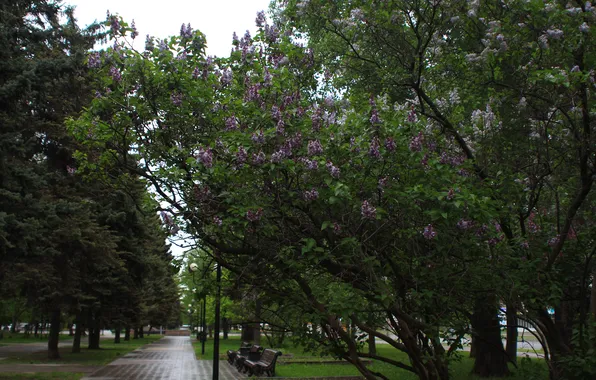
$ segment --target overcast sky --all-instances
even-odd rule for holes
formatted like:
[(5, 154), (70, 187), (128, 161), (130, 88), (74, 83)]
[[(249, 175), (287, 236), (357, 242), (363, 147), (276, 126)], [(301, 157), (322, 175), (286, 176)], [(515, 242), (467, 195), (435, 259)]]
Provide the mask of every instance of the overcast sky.
[(179, 33), (181, 24), (190, 22), (193, 29), (198, 29), (207, 36), (207, 55), (227, 56), (231, 50), (232, 34), (235, 30), (240, 37), (248, 29), (253, 35), (256, 30), (255, 21), (256, 13), (261, 10), (267, 11), (270, 0), (167, 0), (163, 1), (147, 0), (64, 0), (64, 3), (76, 6), (75, 14), (80, 26), (85, 26), (96, 20), (101, 21), (105, 20), (107, 10), (114, 14), (118, 14), (130, 23), (133, 19), (140, 34), (138, 39), (143, 44), (137, 48), (143, 48), (146, 34), (161, 38), (171, 36)]

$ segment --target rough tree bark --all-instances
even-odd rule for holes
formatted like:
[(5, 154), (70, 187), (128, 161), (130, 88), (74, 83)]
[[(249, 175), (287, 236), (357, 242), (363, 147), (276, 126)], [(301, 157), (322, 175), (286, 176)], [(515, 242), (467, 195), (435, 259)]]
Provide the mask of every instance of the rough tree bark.
[(80, 353), (81, 351), (80, 346), (83, 327), (81, 321), (81, 317), (79, 312), (75, 320), (76, 327), (74, 333), (73, 344), (72, 349), (72, 353)]
[(120, 340), (121, 328), (120, 324), (117, 324), (115, 327), (115, 332), (114, 343), (116, 344), (120, 343)]
[(51, 324), (49, 333), (48, 348), (48, 359), (60, 359), (60, 355), (58, 347), (59, 339), (59, 335), (61, 328), (60, 323), (60, 319), (61, 313), (59, 308), (50, 312), (50, 316)]
[(517, 317), (517, 308), (510, 304), (507, 307), (506, 315), (507, 323), (507, 337), (506, 352), (509, 359), (512, 363), (517, 363), (517, 348), (518, 330), (517, 326), (518, 322)]
[(492, 294), (484, 298), (476, 300), (475, 309), (471, 319), (473, 333), (476, 338), (476, 356), (474, 366), (472, 372), (482, 377), (506, 377), (509, 373), (506, 355), (501, 338), (501, 331), (498, 316), (498, 312), (497, 301)]

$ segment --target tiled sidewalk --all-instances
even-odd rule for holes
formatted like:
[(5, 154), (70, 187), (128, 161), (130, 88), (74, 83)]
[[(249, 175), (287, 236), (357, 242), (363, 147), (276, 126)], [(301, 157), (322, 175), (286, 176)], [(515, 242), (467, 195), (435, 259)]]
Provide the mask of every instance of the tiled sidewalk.
[[(160, 340), (140, 348), (112, 362), (86, 377), (82, 380), (118, 380), (122, 379), (139, 380), (187, 380), (212, 379), (212, 361), (205, 360), (197, 361), (189, 337), (167, 336)], [(219, 376), (220, 380), (236, 380), (244, 377), (223, 360), (220, 363), (220, 371)]]

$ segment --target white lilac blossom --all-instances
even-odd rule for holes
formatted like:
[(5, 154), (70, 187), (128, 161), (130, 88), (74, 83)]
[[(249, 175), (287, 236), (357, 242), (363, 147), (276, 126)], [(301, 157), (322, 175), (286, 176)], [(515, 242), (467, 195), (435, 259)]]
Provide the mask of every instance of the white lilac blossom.
[(367, 200), (362, 201), (361, 210), (361, 214), (364, 219), (368, 219), (372, 220), (376, 219), (376, 208), (370, 204)]
[(588, 33), (590, 28), (589, 25), (585, 22), (583, 22), (580, 26), (579, 28), (580, 32), (584, 33)]
[(546, 31), (546, 35), (547, 34), (549, 38), (551, 38), (555, 40), (559, 40), (559, 39), (563, 38), (563, 31), (559, 29), (550, 29)]
[(284, 153), (280, 150), (281, 151), (274, 152), (271, 156), (271, 162), (274, 163), (280, 163), (283, 159), (285, 157)]
[(469, 228), (473, 227), (474, 223), (473, 221), (464, 219), (460, 219), (457, 224), (457, 228), (464, 230), (471, 229)]

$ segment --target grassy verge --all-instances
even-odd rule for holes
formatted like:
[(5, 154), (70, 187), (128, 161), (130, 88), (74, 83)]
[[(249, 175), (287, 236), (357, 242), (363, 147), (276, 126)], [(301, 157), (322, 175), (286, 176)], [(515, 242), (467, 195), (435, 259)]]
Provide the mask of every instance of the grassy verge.
[[(276, 376), (281, 377), (303, 378), (312, 377), (345, 376), (359, 376), (360, 374), (352, 365), (297, 363), (302, 361), (334, 360), (329, 356), (316, 356), (304, 351), (303, 347), (287, 344), (280, 350), (285, 354), (292, 354), (291, 358), (281, 358), (276, 368)], [(540, 359), (519, 358), (517, 370), (511, 365), (512, 376), (508, 380), (548, 379), (548, 372), (544, 361)], [(450, 364), (451, 378), (459, 380), (479, 380), (480, 378), (471, 374), (474, 361), (468, 357), (469, 352), (462, 352), (462, 358)], [(414, 374), (385, 363), (374, 361), (369, 367), (373, 371), (384, 373), (390, 380), (416, 380), (417, 378)], [(408, 357), (403, 353), (388, 345), (378, 344), (377, 349), (377, 354), (409, 364)], [(226, 340), (220, 340), (220, 358), (225, 359), (227, 350), (237, 350), (241, 343), (239, 337), (231, 337)], [(201, 343), (193, 339), (193, 345), (198, 359), (212, 360), (213, 340), (207, 340), (205, 347), (205, 355), (201, 355)], [(262, 346), (266, 346), (266, 342), (263, 342)], [(223, 366), (228, 364), (222, 361)]]
[(63, 372), (41, 373), (33, 373), (35, 374), (27, 373), (26, 374), (20, 373), (8, 373), (0, 373), (0, 380), (33, 380), (31, 379), (40, 380), (77, 380), (81, 379), (85, 375), (82, 373), (69, 373)]
[(84, 347), (81, 348), (81, 352), (76, 354), (71, 353), (71, 347), (66, 347), (60, 348), (61, 359), (57, 360), (48, 360), (46, 351), (31, 353), (16, 353), (7, 357), (7, 359), (0, 361), (0, 365), (7, 364), (69, 364), (92, 365), (104, 365), (129, 352), (137, 348), (155, 341), (162, 337), (158, 335), (138, 339), (132, 339), (127, 342), (123, 341), (118, 344), (114, 344), (113, 341), (101, 341), (99, 350), (90, 350)]
[[(15, 333), (5, 332), (3, 339), (0, 340), (0, 343), (5, 345), (14, 344), (40, 343), (46, 343), (48, 340), (48, 334), (39, 334), (37, 338), (32, 334), (26, 335), (23, 333)], [(62, 341), (71, 340), (74, 338), (66, 334), (60, 334), (59, 339)]]

